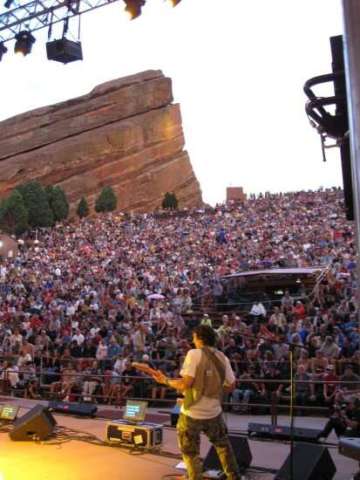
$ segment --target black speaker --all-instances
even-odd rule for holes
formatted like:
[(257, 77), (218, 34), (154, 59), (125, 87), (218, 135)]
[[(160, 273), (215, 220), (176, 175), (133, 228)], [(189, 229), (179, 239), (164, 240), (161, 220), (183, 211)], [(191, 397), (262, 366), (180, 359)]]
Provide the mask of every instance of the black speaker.
[[(285, 440), (290, 439), (291, 435), (291, 428), (288, 426), (265, 424), (255, 423), (248, 423), (248, 434), (253, 437), (273, 438), (276, 439)], [(322, 431), (321, 429), (305, 428), (294, 427), (292, 433), (295, 441), (306, 442), (318, 442), (319, 437), (321, 436)]]
[[(246, 470), (250, 465), (252, 461), (252, 456), (247, 438), (239, 436), (229, 435), (229, 439), (233, 449), (238, 465), (239, 469), (242, 471)], [(204, 460), (203, 465), (203, 471), (213, 470), (217, 470), (221, 471), (222, 467), (217, 454), (214, 446), (212, 446)]]
[(46, 43), (47, 57), (48, 59), (60, 62), (65, 64), (74, 61), (81, 60), (83, 59), (81, 42), (75, 42), (64, 38), (60, 39), (51, 41)]
[(180, 405), (178, 404), (176, 404), (173, 408), (170, 413), (170, 416), (171, 426), (176, 428), (178, 420), (180, 412)]
[[(294, 448), (293, 459), (293, 467), (294, 475), (293, 480), (332, 480), (336, 472), (336, 468), (327, 448), (322, 446), (311, 444), (297, 443)], [(290, 469), (290, 454), (273, 480), (291, 480)]]
[(49, 409), (58, 413), (68, 414), (77, 416), (90, 417), (94, 417), (97, 411), (97, 406), (93, 404), (89, 403), (75, 403), (59, 401), (50, 401), (48, 405)]
[(47, 408), (41, 405), (37, 405), (31, 409), (31, 410), (21, 417), (16, 420), (13, 425), (13, 428), (9, 434), (10, 438), (15, 441), (38, 440), (44, 440), (52, 434), (56, 425), (56, 421)]

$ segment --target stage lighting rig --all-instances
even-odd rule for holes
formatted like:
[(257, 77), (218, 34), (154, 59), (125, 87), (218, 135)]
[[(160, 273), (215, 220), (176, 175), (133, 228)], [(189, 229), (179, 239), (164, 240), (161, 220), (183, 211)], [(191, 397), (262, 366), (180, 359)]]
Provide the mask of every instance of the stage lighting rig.
[(7, 51), (7, 49), (3, 42), (0, 42), (0, 61), (1, 61), (3, 56)]
[(132, 20), (140, 16), (142, 12), (142, 8), (145, 4), (147, 0), (124, 0), (125, 4), (126, 4), (125, 11), (130, 15), (130, 19)]
[(16, 53), (20, 53), (24, 56), (29, 55), (27, 54), (31, 53), (32, 47), (36, 40), (34, 36), (32, 35), (30, 31), (24, 30), (16, 34), (15, 38), (16, 40), (14, 48), (14, 52)]
[[(6, 8), (4, 12), (0, 14), (0, 44), (6, 45), (6, 42), (15, 40), (15, 53), (22, 53), (24, 56), (30, 53), (35, 40), (33, 35), (36, 31), (47, 28), (51, 29), (53, 25), (70, 21), (74, 17), (80, 18), (83, 14), (118, 1), (120, 0), (2, 0)], [(81, 47), (79, 33), (77, 41), (73, 42), (66, 37), (53, 43), (48, 54), (50, 59), (66, 63), (76, 60), (82, 59)], [(125, 6), (124, 10), (128, 13), (131, 19), (135, 19), (139, 17), (147, 0), (121, 0)], [(166, 2), (175, 7), (183, 0), (166, 0)], [(0, 60), (5, 51), (0, 52)]]

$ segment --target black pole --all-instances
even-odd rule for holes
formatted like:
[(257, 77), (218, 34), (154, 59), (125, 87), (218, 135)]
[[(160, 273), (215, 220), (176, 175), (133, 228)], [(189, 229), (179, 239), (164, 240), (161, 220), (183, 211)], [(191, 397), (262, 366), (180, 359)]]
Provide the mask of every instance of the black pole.
[(290, 480), (294, 480), (294, 467), (295, 469), (294, 460), (294, 425), (295, 421), (294, 406), (295, 387), (294, 380), (294, 346), (290, 345), (289, 351), (290, 365)]
[[(336, 107), (336, 115), (344, 126), (343, 131), (347, 132), (349, 128), (347, 103), (346, 88), (346, 82), (344, 60), (343, 38), (341, 34), (330, 38), (332, 61), (332, 70), (334, 74), (336, 74), (334, 81), (335, 98), (337, 98)], [(340, 146), (340, 150), (342, 169), (344, 196), (346, 216), (347, 220), (354, 220), (354, 213), (353, 198), (350, 149), (350, 137), (348, 133), (344, 138)]]

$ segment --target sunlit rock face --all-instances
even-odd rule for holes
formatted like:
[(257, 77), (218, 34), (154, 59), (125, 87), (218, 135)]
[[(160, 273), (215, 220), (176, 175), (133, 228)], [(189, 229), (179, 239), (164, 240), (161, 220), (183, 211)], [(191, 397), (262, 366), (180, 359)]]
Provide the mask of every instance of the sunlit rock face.
[(160, 206), (165, 192), (175, 192), (181, 207), (194, 207), (202, 205), (201, 190), (184, 147), (184, 138), (179, 104), (173, 104), (171, 79), (165, 77), (161, 71), (147, 71), (135, 75), (111, 81), (96, 87), (89, 94), (50, 106), (30, 111), (0, 122), (0, 196), (4, 197), (18, 184), (35, 179), (46, 185), (60, 185), (67, 193), (73, 212), (74, 207), (82, 196), (86, 196), (91, 207), (103, 186), (112, 186), (118, 198), (118, 209), (126, 211), (152, 211)]

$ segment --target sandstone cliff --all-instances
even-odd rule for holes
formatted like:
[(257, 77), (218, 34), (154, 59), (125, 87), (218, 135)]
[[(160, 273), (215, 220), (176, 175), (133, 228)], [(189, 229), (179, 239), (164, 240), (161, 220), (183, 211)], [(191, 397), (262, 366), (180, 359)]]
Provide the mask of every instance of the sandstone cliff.
[(163, 75), (161, 71), (148, 71), (109, 82), (98, 86), (87, 95), (25, 113), (0, 122), (0, 197), (6, 196), (16, 185), (35, 178), (45, 185), (56, 184), (64, 189), (73, 208), (84, 194), (92, 206), (102, 186), (112, 186), (118, 197), (118, 209), (128, 211), (151, 211), (158, 208), (166, 191), (174, 191), (181, 207), (202, 205), (201, 192), (187, 153), (184, 149), (184, 139), (179, 105), (173, 104), (171, 80)]

